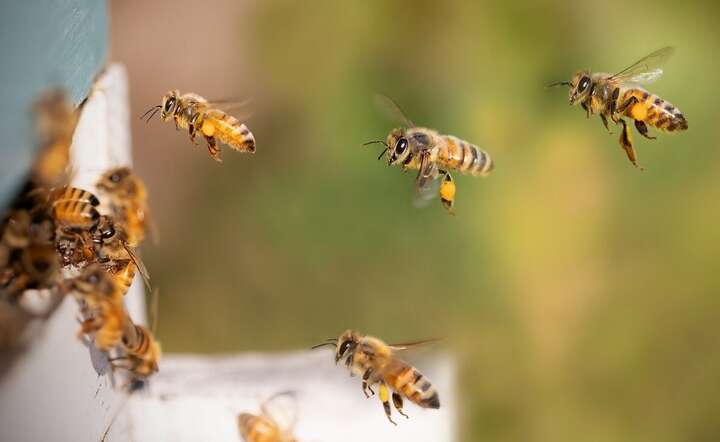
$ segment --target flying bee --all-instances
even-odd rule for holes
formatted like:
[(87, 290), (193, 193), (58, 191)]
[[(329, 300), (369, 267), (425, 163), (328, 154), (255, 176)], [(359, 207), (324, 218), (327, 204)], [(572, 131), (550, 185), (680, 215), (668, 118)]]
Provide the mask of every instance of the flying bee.
[(118, 167), (109, 170), (101, 176), (96, 187), (102, 192), (108, 195), (115, 222), (123, 226), (127, 236), (127, 243), (135, 248), (145, 237), (146, 223), (146, 217), (148, 212), (146, 187), (142, 180), (127, 167)]
[(297, 439), (293, 436), (292, 431), (295, 425), (297, 414), (289, 424), (284, 424), (276, 415), (273, 411), (270, 406), (271, 401), (282, 396), (288, 396), (292, 394), (291, 392), (280, 392), (272, 396), (263, 402), (260, 406), (261, 414), (241, 413), (238, 417), (238, 426), (240, 434), (245, 442), (297, 442)]
[(403, 127), (393, 129), (385, 140), (376, 140), (365, 143), (367, 145), (377, 143), (382, 144), (386, 147), (377, 159), (381, 159), (385, 155), (389, 165), (399, 166), (404, 170), (418, 170), (415, 182), (415, 206), (422, 206), (438, 195), (442, 204), (449, 213), (453, 213), (456, 187), (449, 171), (454, 171), (475, 176), (486, 176), (494, 169), (494, 164), (488, 153), (468, 142), (452, 135), (443, 135), (434, 130), (416, 126), (392, 99), (383, 95), (377, 95), (376, 100), (379, 107), (402, 123)]
[(141, 118), (149, 114), (148, 121), (159, 111), (161, 119), (166, 122), (171, 120), (175, 122), (176, 128), (188, 130), (191, 141), (195, 144), (195, 138), (198, 132), (205, 138), (210, 156), (218, 162), (222, 162), (218, 140), (237, 151), (255, 153), (255, 138), (248, 128), (236, 118), (218, 109), (217, 106), (231, 104), (222, 102), (211, 102), (196, 94), (192, 93), (180, 94), (178, 90), (172, 90), (162, 97), (162, 103), (148, 110)]
[(403, 416), (408, 417), (403, 411), (403, 397), (423, 408), (439, 409), (440, 405), (438, 393), (430, 381), (415, 368), (406, 362), (398, 358), (395, 353), (413, 346), (425, 343), (430, 341), (393, 345), (389, 345), (377, 338), (361, 334), (352, 330), (346, 330), (338, 339), (333, 338), (312, 348), (316, 348), (327, 345), (335, 347), (335, 360), (337, 364), (345, 357), (345, 364), (352, 374), (362, 376), (362, 389), (367, 398), (371, 396), (367, 393), (375, 394), (372, 385), (379, 384), (379, 396), (388, 420), (396, 425), (391, 416), (390, 395), (388, 388), (392, 391), (392, 401), (397, 411)]
[(102, 267), (96, 264), (91, 264), (83, 269), (80, 275), (67, 282), (68, 287), (82, 304), (85, 318), (81, 323), (78, 336), (94, 335), (95, 346), (102, 351), (109, 351), (121, 343), (125, 328), (129, 320), (123, 304), (123, 294), (120, 287)]
[(654, 82), (662, 76), (663, 70), (658, 67), (670, 58), (674, 52), (674, 47), (665, 47), (650, 54), (635, 63), (615, 74), (601, 73), (593, 73), (588, 70), (577, 71), (572, 80), (555, 83), (549, 86), (569, 86), (569, 101), (571, 105), (580, 104), (585, 111), (587, 118), (595, 114), (599, 115), (606, 129), (610, 132), (609, 121), (622, 126), (619, 142), (629, 160), (635, 167), (639, 167), (630, 129), (623, 116), (633, 121), (636, 129), (644, 138), (653, 139), (657, 138), (649, 135), (648, 125), (664, 132), (678, 132), (688, 129), (688, 123), (682, 112), (672, 104), (644, 89), (641, 85)]

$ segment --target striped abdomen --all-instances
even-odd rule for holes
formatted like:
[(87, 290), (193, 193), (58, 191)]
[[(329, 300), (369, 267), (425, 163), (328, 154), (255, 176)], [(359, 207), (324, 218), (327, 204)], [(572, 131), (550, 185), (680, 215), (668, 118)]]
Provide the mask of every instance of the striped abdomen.
[(101, 203), (96, 196), (90, 192), (82, 189), (70, 186), (65, 186), (60, 188), (52, 190), (50, 193), (50, 201), (54, 203), (64, 200), (69, 200), (87, 202), (93, 206), (97, 206)]
[(488, 154), (476, 146), (471, 144), (452, 135), (443, 135), (439, 137), (445, 142), (444, 146), (440, 146), (437, 161), (447, 169), (454, 170), (464, 173), (479, 176), (486, 176), (491, 172), (494, 166), (492, 160)]
[(100, 215), (93, 205), (89, 202), (78, 200), (60, 200), (54, 202), (52, 206), (52, 217), (59, 223), (70, 227), (85, 228), (90, 228), (96, 225)]
[(253, 153), (255, 150), (255, 141), (254, 137), (245, 124), (240, 123), (238, 119), (223, 112), (215, 109), (210, 109), (203, 114), (204, 119), (201, 130), (205, 136), (214, 137), (236, 150), (240, 151)]
[(686, 118), (678, 108), (661, 98), (642, 89), (636, 88), (625, 91), (619, 106), (634, 96), (639, 102), (624, 111), (624, 115), (639, 121), (643, 121), (649, 125), (663, 131), (672, 132), (685, 130), (689, 127)]
[(238, 418), (238, 425), (241, 436), (247, 442), (279, 442), (281, 433), (277, 425), (265, 416), (259, 416), (247, 413), (241, 413)]
[(432, 408), (436, 409), (440, 407), (438, 393), (429, 380), (422, 375), (418, 370), (401, 360), (393, 358), (383, 370), (383, 380), (387, 384), (394, 390), (414, 403), (424, 408)]
[(123, 343), (128, 353), (140, 356), (148, 354), (153, 343), (153, 339), (149, 331), (145, 327), (129, 323), (128, 322), (127, 328), (123, 336)]

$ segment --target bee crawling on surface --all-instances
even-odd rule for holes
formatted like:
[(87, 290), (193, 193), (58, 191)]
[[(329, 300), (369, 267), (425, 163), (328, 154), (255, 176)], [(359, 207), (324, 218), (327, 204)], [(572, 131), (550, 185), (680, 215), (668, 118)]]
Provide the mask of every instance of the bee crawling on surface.
[(82, 306), (83, 318), (78, 335), (79, 337), (92, 335), (96, 347), (103, 351), (109, 351), (116, 347), (121, 341), (129, 319), (124, 307), (122, 289), (110, 275), (99, 264), (91, 264), (84, 268), (78, 276), (65, 282), (66, 291), (73, 293)]
[(605, 128), (610, 132), (609, 121), (622, 126), (619, 141), (629, 160), (635, 167), (639, 167), (630, 129), (624, 118), (628, 118), (633, 121), (636, 129), (644, 137), (650, 139), (657, 138), (649, 135), (648, 126), (654, 127), (658, 130), (671, 133), (687, 130), (689, 124), (682, 112), (669, 102), (645, 90), (641, 85), (654, 82), (662, 76), (663, 70), (658, 67), (673, 55), (675, 48), (665, 47), (650, 54), (616, 74), (600, 73), (592, 73), (588, 70), (581, 70), (574, 75), (571, 81), (564, 81), (551, 84), (550, 86), (569, 86), (569, 103), (573, 105), (580, 104), (585, 111), (588, 118), (595, 113), (599, 115)]
[(390, 395), (388, 388), (392, 391), (392, 402), (398, 412), (403, 416), (408, 417), (403, 411), (403, 397), (423, 408), (439, 409), (440, 405), (439, 396), (432, 383), (415, 368), (396, 356), (396, 352), (417, 345), (426, 343), (431, 341), (423, 341), (414, 343), (389, 345), (377, 338), (361, 334), (353, 330), (347, 330), (337, 338), (332, 338), (313, 347), (330, 346), (335, 347), (335, 362), (339, 362), (344, 358), (346, 367), (351, 371), (351, 375), (357, 375), (362, 376), (362, 389), (366, 397), (370, 397), (369, 392), (374, 395), (373, 385), (379, 384), (379, 396), (388, 419), (392, 424), (396, 425), (391, 416)]
[(243, 103), (211, 102), (196, 94), (192, 93), (180, 94), (178, 90), (171, 90), (162, 99), (162, 103), (148, 110), (142, 118), (149, 114), (147, 122), (159, 111), (161, 120), (166, 121), (174, 120), (177, 129), (187, 129), (192, 142), (195, 143), (195, 137), (199, 133), (205, 138), (210, 156), (218, 162), (222, 162), (218, 141), (226, 144), (236, 151), (254, 153), (256, 148), (254, 136), (245, 125), (236, 118), (219, 109), (220, 105), (229, 107), (242, 104)]
[(243, 413), (239, 414), (238, 419), (238, 426), (240, 434), (245, 442), (295, 442), (299, 441), (292, 435), (297, 418), (297, 414), (287, 423), (285, 419), (281, 419), (276, 410), (271, 406), (273, 402), (282, 397), (293, 397), (293, 392), (280, 392), (273, 395), (261, 403), (260, 408), (261, 414)]
[(123, 226), (126, 232), (128, 245), (136, 247), (145, 237), (148, 209), (146, 188), (144, 182), (128, 167), (123, 166), (110, 169), (101, 176), (96, 185), (102, 195), (107, 195), (115, 222)]
[(449, 171), (454, 171), (475, 176), (487, 176), (495, 167), (488, 153), (468, 142), (452, 135), (443, 135), (434, 130), (416, 126), (392, 99), (383, 95), (377, 95), (376, 100), (379, 107), (402, 123), (403, 127), (392, 130), (384, 141), (380, 140), (368, 141), (365, 145), (379, 143), (386, 147), (377, 159), (379, 160), (385, 155), (389, 165), (399, 166), (404, 170), (418, 170), (415, 182), (416, 193), (414, 201), (416, 206), (423, 206), (438, 195), (446, 210), (452, 214), (455, 199), (456, 187)]

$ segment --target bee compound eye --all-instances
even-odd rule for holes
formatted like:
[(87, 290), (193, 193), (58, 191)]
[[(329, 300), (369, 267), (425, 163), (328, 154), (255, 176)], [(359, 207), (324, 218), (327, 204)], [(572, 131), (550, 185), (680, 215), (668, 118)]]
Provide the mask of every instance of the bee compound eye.
[(173, 97), (171, 97), (167, 99), (165, 103), (164, 109), (163, 109), (165, 113), (169, 113), (173, 107), (175, 102), (175, 98)]
[(590, 81), (588, 77), (583, 77), (580, 81), (578, 89), (579, 92), (582, 92), (586, 90), (588, 86)]
[(407, 149), (408, 143), (407, 139), (403, 138), (400, 138), (397, 143), (395, 148), (396, 154), (401, 155)]

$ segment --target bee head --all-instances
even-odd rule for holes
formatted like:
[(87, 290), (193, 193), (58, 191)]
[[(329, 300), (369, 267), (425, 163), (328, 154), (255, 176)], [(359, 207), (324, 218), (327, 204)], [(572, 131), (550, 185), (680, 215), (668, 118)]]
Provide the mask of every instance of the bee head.
[(84, 268), (79, 276), (72, 280), (71, 287), (76, 290), (83, 293), (89, 293), (103, 291), (101, 287), (111, 283), (107, 274), (99, 264), (93, 264)]
[(111, 192), (118, 189), (131, 173), (130, 169), (127, 167), (119, 167), (110, 170), (104, 174), (99, 183), (98, 182), (98, 187), (103, 190)]
[(405, 129), (399, 128), (394, 130), (388, 135), (387, 142), (388, 149), (387, 151), (388, 165), (396, 165), (404, 162), (410, 154), (410, 146)]
[(337, 364), (344, 356), (349, 355), (354, 351), (357, 346), (360, 339), (360, 335), (356, 332), (352, 330), (346, 330), (338, 339), (336, 345), (336, 349), (335, 360)]
[(576, 73), (570, 83), (569, 100), (570, 104), (573, 105), (583, 101), (588, 95), (590, 93), (592, 81), (589, 71), (585, 70)]
[(178, 90), (174, 90), (169, 92), (163, 97), (160, 112), (161, 119), (164, 121), (170, 120), (173, 116), (175, 112), (178, 105), (179, 92)]

